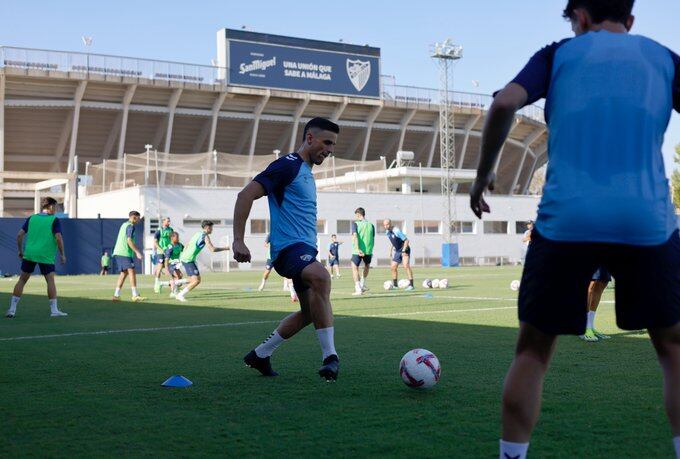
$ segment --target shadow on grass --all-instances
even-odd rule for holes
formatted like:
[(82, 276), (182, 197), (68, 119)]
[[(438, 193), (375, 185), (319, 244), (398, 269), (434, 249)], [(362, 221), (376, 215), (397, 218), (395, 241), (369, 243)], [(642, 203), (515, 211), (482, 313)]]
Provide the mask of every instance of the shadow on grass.
[[(347, 457), (402, 456), (406, 450), (414, 457), (496, 457), (501, 384), (513, 353), (516, 331), (507, 313), (492, 326), (448, 322), (458, 316), (386, 318), (336, 315), (336, 342), (341, 361), (341, 380), (330, 385), (319, 380), (316, 371), (321, 361), (318, 343), (311, 327), (285, 343), (272, 359), (281, 377), (264, 378), (242, 365), (242, 357), (272, 331), (285, 312), (159, 303), (132, 303), (68, 297), (59, 301), (70, 317), (51, 319), (45, 297), (26, 294), (19, 305), (17, 318), (0, 322), (0, 406), (4, 412), (0, 456), (37, 455), (136, 455), (212, 456)], [(589, 346), (576, 339), (562, 338), (546, 384), (544, 411), (532, 442), (532, 453), (539, 457), (624, 457), (635, 451), (635, 457), (670, 457), (672, 452), (661, 402), (661, 378), (648, 340), (631, 339), (618, 335), (600, 346)], [(403, 386), (398, 375), (398, 362), (406, 350), (424, 346), (438, 356), (442, 364), (442, 380), (434, 390), (420, 393)], [(187, 390), (164, 390), (159, 383), (172, 374), (184, 374), (196, 384)], [(382, 297), (386, 306), (402, 299), (402, 306), (415, 306), (416, 297)], [(272, 297), (272, 308), (286, 303), (279, 295)], [(226, 302), (243, 297), (223, 296)], [(0, 304), (8, 300), (8, 295), (0, 295)]]

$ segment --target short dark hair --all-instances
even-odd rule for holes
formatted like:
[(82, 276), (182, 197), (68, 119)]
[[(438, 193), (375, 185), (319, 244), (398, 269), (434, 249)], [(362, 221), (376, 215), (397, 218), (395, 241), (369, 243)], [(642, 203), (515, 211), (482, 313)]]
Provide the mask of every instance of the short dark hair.
[(309, 130), (315, 128), (336, 133), (337, 135), (339, 132), (339, 126), (335, 123), (325, 118), (319, 117), (315, 117), (305, 124), (303, 135), (305, 139)]
[(364, 208), (360, 207), (355, 210), (355, 214), (357, 214), (357, 213), (364, 217), (365, 217), (365, 212)]
[(594, 23), (598, 24), (608, 20), (621, 23), (625, 23), (631, 15), (635, 0), (568, 0), (568, 3), (563, 12), (563, 17), (569, 20), (573, 19), (574, 10), (578, 8), (583, 8), (589, 13), (592, 18)]
[(41, 210), (47, 209), (47, 208), (57, 204), (57, 202), (54, 198), (50, 197), (45, 197), (41, 199)]
[(133, 210), (129, 212), (129, 217), (138, 216), (136, 217), (141, 217), (141, 215), (138, 211), (134, 210)]
[(331, 237), (337, 237), (337, 235), (336, 234), (332, 234)]
[(214, 226), (214, 222), (210, 220), (202, 220), (201, 224), (201, 228), (204, 228), (208, 226)]

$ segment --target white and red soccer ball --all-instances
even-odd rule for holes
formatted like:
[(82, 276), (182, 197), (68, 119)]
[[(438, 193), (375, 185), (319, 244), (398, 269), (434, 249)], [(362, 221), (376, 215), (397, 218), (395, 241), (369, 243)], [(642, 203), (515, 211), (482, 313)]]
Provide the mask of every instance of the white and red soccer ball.
[(441, 374), (441, 369), (439, 361), (433, 353), (424, 349), (413, 349), (405, 354), (401, 360), (399, 368), (400, 374), (404, 383), (408, 386), (415, 389), (425, 389), (433, 387), (439, 381)]

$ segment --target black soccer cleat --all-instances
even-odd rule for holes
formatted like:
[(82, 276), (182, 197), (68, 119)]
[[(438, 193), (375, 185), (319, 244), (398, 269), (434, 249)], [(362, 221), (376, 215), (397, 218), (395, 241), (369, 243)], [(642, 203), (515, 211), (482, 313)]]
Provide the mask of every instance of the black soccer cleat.
[(257, 355), (253, 349), (244, 358), (243, 360), (247, 367), (253, 368), (257, 370), (264, 376), (271, 377), (278, 376), (278, 373), (272, 369), (270, 361), (270, 357), (262, 358)]
[(337, 355), (331, 355), (323, 360), (322, 366), (318, 372), (321, 378), (325, 378), (326, 382), (336, 381), (338, 376), (339, 370), (339, 360)]

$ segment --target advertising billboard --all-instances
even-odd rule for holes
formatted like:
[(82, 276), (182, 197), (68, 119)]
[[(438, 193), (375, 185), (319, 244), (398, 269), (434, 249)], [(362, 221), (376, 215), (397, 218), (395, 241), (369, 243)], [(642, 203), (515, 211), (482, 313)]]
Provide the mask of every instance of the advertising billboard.
[(236, 85), (361, 97), (380, 98), (380, 56), (377, 48), (301, 39), (235, 31), (225, 29), (223, 50), (225, 55), (223, 60), (226, 64), (228, 85)]

